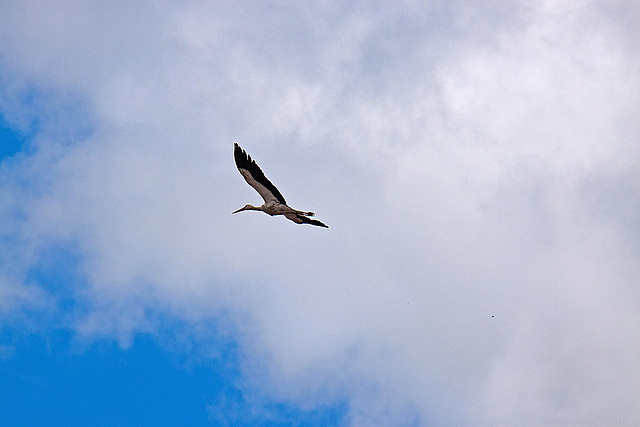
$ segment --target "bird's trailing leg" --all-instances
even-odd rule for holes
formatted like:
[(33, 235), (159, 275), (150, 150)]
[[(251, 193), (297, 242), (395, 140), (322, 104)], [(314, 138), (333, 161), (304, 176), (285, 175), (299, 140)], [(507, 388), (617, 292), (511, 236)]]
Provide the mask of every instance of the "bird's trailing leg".
[(288, 206), (285, 208), (289, 210), (289, 212), (295, 213), (296, 215), (303, 216), (315, 216), (315, 213), (313, 212), (302, 211), (291, 208)]

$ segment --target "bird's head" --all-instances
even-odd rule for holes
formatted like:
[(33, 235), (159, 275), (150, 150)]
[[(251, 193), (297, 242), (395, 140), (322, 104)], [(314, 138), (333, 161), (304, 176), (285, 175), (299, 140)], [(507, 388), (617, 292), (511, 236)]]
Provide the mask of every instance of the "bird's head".
[(250, 204), (248, 204), (243, 207), (231, 213), (234, 214), (242, 211), (249, 210), (259, 210), (258, 208)]

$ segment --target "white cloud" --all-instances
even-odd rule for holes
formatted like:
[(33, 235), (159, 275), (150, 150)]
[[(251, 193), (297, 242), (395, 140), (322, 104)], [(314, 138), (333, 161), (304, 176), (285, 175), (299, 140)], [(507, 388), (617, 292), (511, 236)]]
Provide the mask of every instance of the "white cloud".
[[(69, 2), (44, 11), (39, 3), (5, 6), (0, 23), (0, 61), (14, 74), (63, 98), (82, 99), (95, 132), (69, 145), (56, 143), (57, 132), (41, 129), (36, 152), (10, 167), (2, 163), (3, 193), (13, 197), (21, 191), (7, 176), (15, 167), (28, 182), (43, 187), (22, 205), (27, 218), (17, 229), (28, 242), (72, 241), (80, 246), (91, 311), (76, 327), (83, 335), (113, 335), (125, 345), (130, 334), (159, 327), (145, 315), (150, 306), (193, 322), (225, 314), (234, 318), (234, 330), (248, 358), (244, 367), (246, 386), (306, 407), (348, 398), (351, 424), (431, 422), (438, 424), (570, 425), (591, 424), (632, 425), (639, 420), (638, 353), (638, 218), (638, 190), (638, 54), (628, 20), (639, 13), (633, 5), (618, 3), (617, 9), (596, 4), (545, 2), (516, 7), (467, 7), (401, 5), (384, 11), (301, 5), (286, 10), (260, 4), (221, 7), (197, 3), (184, 6), (110, 4), (101, 7)], [(231, 210), (259, 199), (233, 168), (232, 141), (238, 140), (257, 160), (295, 208), (314, 209), (330, 230), (297, 227), (281, 219), (255, 214), (231, 216)], [(4, 84), (0, 107), (19, 117), (24, 106)], [(70, 112), (56, 126), (60, 128), (78, 121)]]

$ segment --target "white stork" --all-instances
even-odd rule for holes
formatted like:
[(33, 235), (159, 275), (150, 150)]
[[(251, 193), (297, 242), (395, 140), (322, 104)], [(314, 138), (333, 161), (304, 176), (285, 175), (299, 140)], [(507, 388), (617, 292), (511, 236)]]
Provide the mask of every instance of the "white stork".
[(249, 185), (253, 187), (262, 197), (265, 203), (258, 207), (248, 204), (232, 213), (240, 212), (246, 210), (255, 210), (262, 211), (272, 216), (277, 215), (282, 215), (298, 224), (308, 224), (328, 228), (328, 226), (318, 220), (307, 218), (315, 215), (313, 212), (307, 212), (296, 210), (288, 206), (284, 198), (279, 191), (265, 176), (260, 168), (246, 151), (240, 147), (237, 143), (234, 143), (234, 155), (236, 166)]

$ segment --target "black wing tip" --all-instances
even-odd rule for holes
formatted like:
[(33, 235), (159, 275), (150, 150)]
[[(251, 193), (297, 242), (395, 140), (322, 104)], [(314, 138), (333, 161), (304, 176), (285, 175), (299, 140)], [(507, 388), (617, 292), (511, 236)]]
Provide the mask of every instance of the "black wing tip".
[(253, 161), (246, 151), (239, 146), (237, 142), (234, 142), (234, 157), (236, 164), (237, 168), (243, 168), (249, 170), (250, 166)]
[(249, 156), (248, 155), (245, 150), (241, 147), (239, 145), (237, 142), (234, 142), (234, 154), (241, 154), (247, 156)]
[(305, 216), (303, 216), (299, 215), (298, 218), (299, 218), (303, 221), (301, 222), (304, 223), (321, 227), (325, 228), (329, 228), (328, 226), (320, 221), (315, 219), (311, 219)]

